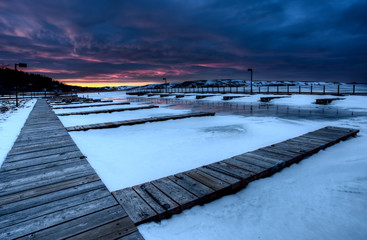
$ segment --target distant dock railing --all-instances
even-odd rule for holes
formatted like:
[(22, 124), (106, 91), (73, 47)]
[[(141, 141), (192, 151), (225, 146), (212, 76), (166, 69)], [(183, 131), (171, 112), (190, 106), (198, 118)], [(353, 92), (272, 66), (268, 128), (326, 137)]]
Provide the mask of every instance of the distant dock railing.
[[(307, 94), (324, 95), (328, 94), (335, 95), (367, 95), (367, 84), (337, 84), (328, 86), (326, 85), (308, 85), (304, 86), (286, 85), (282, 85), (254, 86), (251, 91), (255, 94)], [(153, 93), (216, 93), (223, 94), (227, 93), (238, 94), (250, 94), (251, 90), (250, 86), (240, 86), (236, 87), (198, 87), (176, 88), (177, 87), (169, 88), (156, 88), (152, 89), (138, 88), (126, 92), (134, 95)]]

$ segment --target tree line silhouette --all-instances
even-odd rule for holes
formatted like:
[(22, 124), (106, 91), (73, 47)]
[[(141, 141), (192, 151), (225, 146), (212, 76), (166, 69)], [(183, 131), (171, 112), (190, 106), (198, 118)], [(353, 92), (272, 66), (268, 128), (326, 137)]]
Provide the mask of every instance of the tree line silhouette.
[(78, 91), (84, 89), (81, 87), (71, 86), (64, 84), (49, 77), (40, 74), (28, 73), (22, 71), (18, 71), (2, 66), (0, 69), (0, 95), (8, 94), (12, 94), (18, 87), (18, 91), (23, 92), (21, 91), (28, 92), (37, 92), (46, 91), (61, 92)]

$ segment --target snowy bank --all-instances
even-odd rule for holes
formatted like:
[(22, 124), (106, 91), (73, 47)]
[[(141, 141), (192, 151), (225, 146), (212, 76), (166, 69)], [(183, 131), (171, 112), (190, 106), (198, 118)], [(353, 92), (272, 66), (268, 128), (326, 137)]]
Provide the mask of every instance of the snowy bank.
[(36, 101), (37, 100), (33, 99), (25, 103), (24, 107), (19, 108), (15, 110), (10, 111), (1, 114), (0, 123), (0, 166), (1, 166), (6, 157), (8, 153), (11, 149), (21, 130), (24, 124)]

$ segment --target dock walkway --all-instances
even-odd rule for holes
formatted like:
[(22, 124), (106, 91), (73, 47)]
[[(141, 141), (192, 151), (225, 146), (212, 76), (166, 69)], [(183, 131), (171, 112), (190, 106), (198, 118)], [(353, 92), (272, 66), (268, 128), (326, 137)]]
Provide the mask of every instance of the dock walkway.
[(75, 126), (67, 127), (67, 131), (85, 131), (93, 129), (97, 129), (116, 128), (122, 126), (127, 126), (139, 124), (142, 124), (150, 122), (155, 122), (171, 120), (183, 119), (185, 118), (198, 117), (213, 116), (216, 114), (213, 112), (195, 112), (193, 113), (182, 114), (163, 116), (159, 117), (155, 117), (136, 119), (119, 121), (111, 122), (100, 123), (84, 125), (79, 125)]
[(13, 147), (7, 156), (0, 170), (0, 239), (101, 239), (143, 239), (132, 221), (109, 191), (73, 141), (62, 124), (44, 99), (38, 99)]
[(81, 105), (65, 106), (56, 106), (52, 108), (56, 109), (70, 109), (79, 108), (96, 107), (108, 106), (119, 105), (128, 105), (131, 103), (129, 102), (117, 102), (113, 103), (108, 103), (102, 104), (96, 103), (98, 104)]
[(333, 127), (326, 127), (316, 131), (250, 152), (184, 172), (149, 182), (113, 192), (113, 193), (135, 224), (139, 224), (150, 221), (157, 221), (171, 216), (193, 206), (209, 202), (222, 196), (236, 192), (243, 188), (250, 182), (260, 178), (266, 177), (321, 150), (357, 134), (358, 130)]
[(65, 113), (61, 113), (56, 115), (58, 116), (62, 116), (79, 115), (87, 115), (91, 114), (110, 113), (117, 112), (128, 111), (143, 110), (155, 108), (159, 108), (159, 106), (155, 105), (149, 105), (147, 106), (131, 107), (127, 108), (109, 109), (102, 110), (88, 111), (75, 112)]

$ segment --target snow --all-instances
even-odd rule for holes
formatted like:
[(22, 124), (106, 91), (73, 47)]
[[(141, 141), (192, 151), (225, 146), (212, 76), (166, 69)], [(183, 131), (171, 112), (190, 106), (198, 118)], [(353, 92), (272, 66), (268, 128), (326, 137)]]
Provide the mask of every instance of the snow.
[(366, 239), (367, 233), (367, 223), (366, 219), (367, 209), (367, 158), (365, 151), (367, 140), (367, 119), (362, 117), (352, 120), (339, 120), (329, 124), (345, 127), (361, 129), (361, 133), (357, 137), (335, 145), (281, 171), (270, 177), (252, 182), (246, 188), (235, 194), (227, 196), (203, 206), (197, 206), (167, 220), (163, 220), (159, 223), (147, 223), (138, 227), (145, 239), (149, 240), (162, 239), (302, 239)]
[[(165, 239), (364, 239), (367, 235), (367, 157), (364, 150), (367, 145), (367, 121), (366, 116), (331, 120), (271, 117), (248, 117), (229, 115), (218, 115), (213, 117), (183, 119), (110, 129), (81, 132), (70, 132), (73, 138), (111, 191), (163, 177), (214, 162), (300, 135), (329, 125), (360, 129), (358, 137), (337, 144), (281, 171), (270, 177), (252, 182), (246, 188), (235, 194), (227, 196), (205, 205), (192, 208), (159, 223), (148, 223), (138, 226), (139, 230), (146, 240)], [(293, 95), (287, 98), (275, 99), (266, 104), (276, 105), (300, 106), (308, 109), (324, 107), (314, 104), (316, 98), (335, 98), (330, 95)], [(366, 96), (344, 96), (345, 100), (334, 101), (325, 108), (346, 109), (367, 113)], [(228, 102), (257, 103), (262, 95), (257, 94), (241, 98), (236, 98)], [(194, 96), (185, 97), (185, 100), (222, 102), (222, 94), (200, 100), (194, 100)], [(115, 98), (125, 98), (121, 94)]]
[[(252, 182), (246, 188), (235, 194), (227, 196), (205, 205), (192, 208), (159, 223), (146, 223), (138, 227), (146, 240), (163, 239), (326, 239), (367, 239), (367, 157), (365, 150), (367, 143), (367, 117), (358, 117), (329, 120), (311, 119), (289, 119), (277, 117), (248, 117), (229, 115), (218, 115), (214, 117), (191, 118), (109, 129), (72, 132), (70, 134), (109, 189), (111, 191), (163, 177), (214, 162), (300, 135), (328, 125), (359, 129), (358, 136), (324, 150), (267, 178)], [(166, 108), (162, 104), (159, 109), (154, 109), (105, 114), (59, 117), (66, 126), (184, 113), (191, 110), (177, 110)], [(30, 100), (24, 108), (2, 114), (0, 120), (0, 163), (1, 165), (34, 105), (35, 100)], [(269, 104), (317, 108), (321, 106), (313, 104), (316, 98), (327, 98), (336, 96), (302, 95), (292, 95), (291, 97), (272, 100)], [(328, 107), (363, 112), (367, 112), (366, 96), (344, 96), (345, 100), (333, 101)], [(119, 92), (87, 94), (91, 97), (105, 100), (126, 101), (126, 94)], [(249, 103), (257, 102), (262, 95), (247, 95), (247, 97), (234, 99), (229, 101)], [(221, 101), (223, 94), (198, 101)], [(95, 108), (64, 109), (70, 111), (90, 110)], [(110, 109), (114, 106), (105, 106), (97, 109)], [(195, 98), (191, 96), (184, 100)]]
[(273, 118), (247, 118), (240, 116), (217, 116), (213, 117), (205, 117), (150, 123), (139, 125), (122, 127), (114, 129), (97, 130), (82, 132), (70, 132), (72, 137), (109, 189), (113, 191), (195, 168), (227, 158), (297, 136), (325, 125), (326, 124), (299, 124), (295, 121)]
[[(163, 177), (223, 159), (297, 136), (328, 125), (360, 129), (358, 137), (337, 144), (281, 171), (270, 177), (252, 182), (244, 189), (233, 195), (227, 196), (203, 206), (197, 206), (171, 218), (157, 223), (146, 223), (138, 227), (146, 240), (163, 239), (363, 239), (367, 236), (367, 222), (365, 217), (367, 212), (367, 157), (364, 150), (367, 145), (367, 117), (358, 117), (329, 120), (311, 119), (289, 119), (277, 117), (247, 117), (228, 115), (218, 115), (214, 117), (196, 118), (178, 120), (111, 129), (82, 132), (71, 132), (72, 136), (97, 172), (110, 190), (115, 190)], [(269, 104), (274, 105), (300, 106), (307, 108), (322, 108), (314, 103), (317, 98), (336, 97), (329, 95), (293, 95), (290, 97), (272, 100)], [(367, 112), (364, 96), (345, 96), (345, 100), (334, 101), (326, 108), (347, 109), (355, 111)], [(231, 102), (256, 103), (263, 95), (258, 94), (236, 99)], [(222, 94), (198, 101), (222, 101)], [(184, 99), (195, 99), (191, 96)]]
[(1, 166), (6, 157), (8, 153), (11, 149), (20, 132), (20, 131), (24, 124), (36, 101), (37, 100), (33, 99), (25, 103), (24, 107), (13, 110), (8, 111), (0, 114), (0, 143), (1, 141), (0, 148), (0, 166)]

